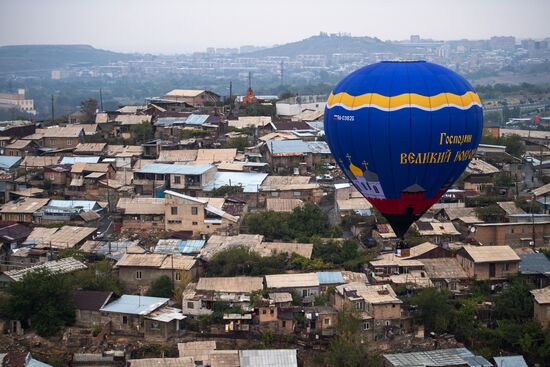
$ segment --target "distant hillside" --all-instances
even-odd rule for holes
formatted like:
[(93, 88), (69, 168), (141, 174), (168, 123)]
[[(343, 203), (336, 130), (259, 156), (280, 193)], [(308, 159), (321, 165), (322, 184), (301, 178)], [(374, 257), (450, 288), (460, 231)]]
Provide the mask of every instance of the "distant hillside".
[(294, 57), (298, 55), (309, 55), (316, 54), (329, 55), (335, 53), (363, 53), (380, 52), (395, 51), (398, 46), (384, 42), (376, 38), (366, 37), (336, 36), (318, 35), (296, 42), (294, 42), (267, 49), (261, 50), (247, 54), (247, 56), (257, 57), (272, 56), (285, 56)]
[(88, 45), (18, 45), (14, 46), (4, 46), (0, 47), (0, 73), (15, 72), (48, 71), (52, 69), (63, 67), (72, 64), (89, 63), (95, 65), (102, 65), (112, 61), (125, 60), (129, 59), (131, 55), (119, 53), (98, 49)]

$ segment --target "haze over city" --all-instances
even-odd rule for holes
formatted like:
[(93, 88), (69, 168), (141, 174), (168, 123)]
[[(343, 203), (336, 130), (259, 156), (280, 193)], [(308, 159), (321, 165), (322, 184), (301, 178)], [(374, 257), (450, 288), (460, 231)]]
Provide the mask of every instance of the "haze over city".
[(161, 53), (168, 54), (202, 51), (207, 47), (236, 47), (244, 45), (268, 46), (290, 42), (309, 37), (322, 31), (330, 33), (350, 33), (354, 36), (371, 36), (386, 40), (402, 40), (419, 33), (423, 38), (444, 40), (471, 39), (487, 39), (491, 37), (508, 35), (520, 38), (542, 38), (550, 36), (547, 23), (550, 12), (550, 2), (543, 0), (524, 1), (508, 0), (484, 0), (443, 1), (433, 0), (409, 1), (349, 1), (298, 1), (284, 0), (271, 3), (244, 0), (226, 1), (215, 0), (208, 2), (127, 0), (119, 1), (98, 0), (92, 2), (68, 0), (3, 0), (0, 6), (0, 45), (33, 44), (89, 44), (99, 48), (122, 52)]

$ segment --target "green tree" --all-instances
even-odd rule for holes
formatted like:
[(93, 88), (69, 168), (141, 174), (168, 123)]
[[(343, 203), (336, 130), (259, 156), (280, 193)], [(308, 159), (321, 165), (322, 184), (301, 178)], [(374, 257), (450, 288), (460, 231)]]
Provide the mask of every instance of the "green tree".
[(503, 187), (509, 187), (513, 185), (513, 181), (511, 175), (507, 173), (503, 172), (494, 176), (494, 181), (496, 186)]
[(321, 236), (325, 236), (329, 235), (328, 217), (317, 205), (310, 203), (306, 203), (305, 205), (295, 208), (288, 217), (288, 227), (290, 232), (294, 238), (302, 239), (308, 241), (311, 236), (316, 235)]
[(118, 277), (113, 272), (111, 263), (107, 260), (102, 260), (88, 266), (88, 268), (79, 271), (72, 274), (73, 280), (76, 287), (86, 290), (105, 291), (111, 291), (117, 293), (122, 293), (123, 290)]
[(244, 188), (242, 186), (238, 185), (224, 185), (215, 189), (211, 192), (213, 196), (218, 197), (223, 197), (227, 195), (230, 195), (234, 193), (238, 193), (243, 192)]
[(153, 128), (151, 124), (145, 121), (144, 121), (139, 124), (133, 125), (130, 128), (130, 133), (134, 140), (139, 143), (143, 143), (153, 138)]
[(532, 318), (533, 312), (533, 299), (530, 293), (531, 287), (518, 279), (514, 279), (511, 283), (510, 286), (503, 290), (501, 294), (496, 298), (495, 307), (496, 315), (498, 319), (511, 319), (517, 321), (524, 321)]
[(336, 331), (336, 335), (331, 339), (327, 355), (327, 359), (330, 366), (356, 367), (372, 365), (369, 360), (369, 356), (367, 348), (366, 338), (361, 335), (362, 321), (357, 313), (353, 310), (346, 308), (338, 312)]
[(229, 144), (229, 147), (234, 148), (235, 148), (239, 151), (244, 151), (245, 148), (248, 147), (248, 141), (247, 137), (235, 137), (237, 138), (232, 138)]
[(411, 299), (411, 304), (417, 305), (416, 321), (423, 324), (426, 332), (445, 332), (448, 327), (452, 309), (450, 304), (448, 303), (449, 295), (448, 291), (430, 287), (419, 290), (417, 294)]
[(34, 329), (42, 336), (52, 336), (59, 332), (64, 326), (73, 324), (75, 317), (75, 310), (73, 302), (73, 292), (70, 278), (63, 274), (50, 272), (46, 269), (39, 269), (25, 275), (22, 280), (10, 284), (6, 290), (9, 296), (6, 309), (10, 318), (21, 321), (23, 325), (27, 325), (27, 321), (30, 320)]
[(525, 152), (525, 147), (522, 141), (520, 136), (515, 134), (501, 138), (501, 144), (506, 146), (506, 152), (513, 156), (520, 158)]
[(244, 223), (248, 228), (248, 232), (251, 233), (260, 234), (265, 236), (267, 240), (281, 239), (286, 240), (291, 238), (288, 227), (287, 218), (286, 214), (273, 211), (263, 211), (265, 212), (248, 213), (244, 219)]
[(172, 283), (171, 279), (165, 275), (158, 278), (152, 283), (147, 295), (153, 297), (171, 298), (173, 294)]
[(476, 214), (479, 218), (485, 222), (492, 223), (496, 223), (500, 222), (504, 214), (504, 210), (495, 204), (483, 207), (476, 207), (475, 210)]

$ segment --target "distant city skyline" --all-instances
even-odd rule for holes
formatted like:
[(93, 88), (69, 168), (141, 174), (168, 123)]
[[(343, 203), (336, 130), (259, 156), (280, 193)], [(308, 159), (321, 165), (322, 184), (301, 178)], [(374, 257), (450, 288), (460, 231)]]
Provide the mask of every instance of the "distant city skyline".
[(546, 23), (550, 8), (550, 0), (517, 1), (513, 0), (453, 1), (422, 0), (414, 2), (391, 0), (379, 1), (295, 1), (283, 0), (269, 4), (243, 0), (229, 2), (216, 0), (202, 3), (167, 0), (153, 2), (142, 0), (100, 0), (92, 1), (56, 0), (47, 1), (33, 0), (2, 0), (0, 16), (0, 45), (37, 44), (88, 44), (98, 48), (121, 52), (128, 52), (172, 54), (204, 51), (208, 48), (240, 47), (245, 45), (268, 46), (297, 41), (323, 32), (332, 33), (350, 33), (354, 36), (368, 36), (386, 40), (405, 40), (415, 33), (424, 39), (447, 40), (472, 39), (488, 39), (493, 36), (513, 36), (519, 39), (531, 38), (540, 39), (550, 37), (550, 30)]

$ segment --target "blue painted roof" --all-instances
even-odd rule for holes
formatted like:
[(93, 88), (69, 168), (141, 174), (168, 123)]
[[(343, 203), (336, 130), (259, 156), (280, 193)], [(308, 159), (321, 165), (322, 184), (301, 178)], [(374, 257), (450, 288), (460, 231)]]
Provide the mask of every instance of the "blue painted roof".
[(520, 259), (519, 270), (521, 274), (539, 274), (550, 273), (550, 262), (544, 253), (529, 253), (527, 254), (520, 254)]
[(128, 295), (122, 295), (120, 298), (106, 305), (100, 309), (100, 311), (138, 315), (146, 315), (150, 313), (168, 302), (169, 298), (150, 297), (146, 296)]
[(497, 366), (498, 367), (528, 367), (527, 363), (526, 362), (523, 357), (524, 356), (508, 356), (504, 357), (494, 357), (495, 362)]
[(344, 282), (343, 276), (342, 276), (341, 272), (337, 271), (326, 271), (324, 272), (316, 272), (316, 274), (318, 278), (320, 284), (343, 284)]
[(200, 252), (200, 251), (205, 244), (207, 242), (204, 240), (190, 240), (186, 241), (181, 242), (183, 243), (178, 244), (178, 246), (180, 253), (191, 253)]
[(199, 175), (204, 173), (213, 167), (213, 165), (206, 164), (198, 165), (191, 165), (169, 164), (154, 163), (150, 164), (147, 164), (135, 172), (141, 173), (164, 174), (170, 174), (193, 175)]
[(268, 175), (269, 174), (264, 173), (246, 172), (217, 172), (214, 181), (210, 183), (202, 189), (205, 191), (211, 191), (222, 186), (226, 185), (239, 186), (239, 185), (243, 186), (243, 192), (248, 193), (258, 192), (258, 189)]
[(188, 125), (201, 125), (207, 121), (210, 116), (208, 115), (204, 115), (192, 114), (186, 119), (185, 124)]
[(202, 248), (206, 242), (205, 240), (187, 240), (169, 239), (164, 240), (159, 240), (154, 250), (155, 253), (174, 254), (178, 253), (185, 254), (198, 253)]
[(186, 118), (184, 117), (160, 117), (155, 124), (156, 125), (161, 126), (182, 125), (186, 123)]
[(21, 160), (23, 158), (19, 157), (11, 156), (7, 156), (1, 155), (0, 158), (0, 169), (10, 169), (17, 165)]
[(66, 164), (85, 163), (98, 163), (101, 157), (97, 156), (75, 156), (73, 157), (63, 157), (60, 163), (61, 164)]

